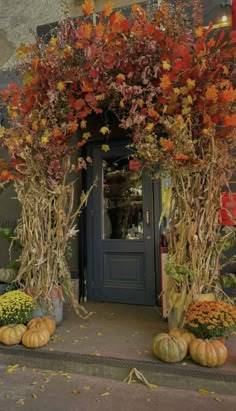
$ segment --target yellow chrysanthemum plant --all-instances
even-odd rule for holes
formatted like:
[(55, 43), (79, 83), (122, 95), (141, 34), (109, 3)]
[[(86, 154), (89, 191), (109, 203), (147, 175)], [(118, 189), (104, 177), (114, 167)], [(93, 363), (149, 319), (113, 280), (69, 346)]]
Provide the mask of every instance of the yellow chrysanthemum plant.
[(11, 324), (26, 324), (32, 317), (33, 310), (35, 309), (35, 303), (32, 297), (28, 295), (24, 292), (19, 290), (15, 290), (6, 293), (0, 296), (0, 326)]
[(232, 333), (236, 331), (236, 306), (231, 305), (223, 301), (203, 301), (201, 302), (197, 302), (190, 306), (187, 312), (185, 319), (185, 323), (184, 327), (193, 333), (197, 338), (208, 339), (223, 337), (229, 337)]

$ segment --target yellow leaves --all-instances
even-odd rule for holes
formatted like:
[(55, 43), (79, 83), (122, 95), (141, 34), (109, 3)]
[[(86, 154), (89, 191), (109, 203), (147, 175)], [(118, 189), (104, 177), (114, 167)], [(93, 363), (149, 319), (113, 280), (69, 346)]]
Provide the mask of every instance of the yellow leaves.
[(49, 42), (49, 45), (54, 48), (57, 46), (57, 38), (53, 37), (52, 37)]
[(57, 83), (57, 89), (58, 91), (62, 91), (65, 90), (65, 83), (61, 81)]
[(80, 390), (74, 389), (71, 391), (73, 392), (71, 393), (75, 395), (80, 394)]
[(144, 104), (144, 103), (143, 99), (138, 99), (137, 101), (137, 105), (139, 108), (143, 108)]
[(145, 130), (150, 132), (151, 131), (154, 129), (154, 124), (152, 123), (147, 123), (146, 127), (145, 125)]
[(195, 31), (195, 36), (196, 38), (200, 38), (203, 37), (204, 32), (204, 28), (202, 27), (198, 27)]
[(17, 49), (16, 52), (18, 59), (23, 60), (27, 57), (29, 51), (29, 47), (27, 46), (23, 43), (21, 43)]
[(199, 389), (198, 392), (200, 395), (207, 395), (211, 393), (207, 390), (203, 389)]
[(0, 127), (0, 138), (3, 137), (3, 136), (5, 132), (5, 128), (1, 126)]
[(91, 136), (91, 133), (89, 132), (84, 132), (86, 133), (83, 133), (82, 137), (84, 140), (88, 140)]
[(104, 126), (98, 131), (104, 135), (111, 133), (110, 132), (109, 128), (105, 126)]
[(112, 2), (108, 1), (108, 2), (105, 6), (103, 12), (104, 17), (108, 17), (112, 12), (114, 5)]
[(32, 136), (29, 134), (28, 133), (25, 137), (26, 142), (28, 143), (32, 143), (33, 139), (32, 141)]
[(172, 68), (171, 67), (170, 63), (166, 60), (165, 60), (163, 61), (162, 62), (162, 66), (164, 70), (168, 71)]
[(177, 95), (181, 94), (181, 90), (178, 88), (176, 87), (173, 89), (175, 94)]
[(110, 151), (110, 149), (109, 145), (105, 144), (104, 143), (101, 147), (102, 151), (106, 152)]
[(126, 78), (124, 74), (120, 73), (116, 76), (116, 81), (119, 83), (123, 83), (121, 82), (125, 81)]
[(111, 395), (110, 392), (107, 391), (101, 394), (102, 397), (109, 396)]
[(44, 136), (42, 137), (41, 138), (41, 143), (43, 144), (47, 144), (49, 141), (48, 137)]
[(191, 79), (188, 79), (187, 81), (187, 85), (190, 90), (194, 89), (196, 84), (195, 80)]
[(34, 393), (31, 394), (34, 399), (37, 399), (37, 395)]
[(24, 399), (18, 399), (20, 400), (16, 401), (16, 404), (20, 405), (24, 405)]
[(124, 108), (125, 108), (124, 100), (122, 100), (124, 99), (120, 100), (119, 105), (119, 107), (123, 109)]
[(33, 78), (34, 80), (34, 76), (32, 72), (26, 72), (23, 77), (23, 84), (27, 87), (31, 85), (32, 83)]
[(6, 371), (8, 374), (12, 374), (19, 366), (19, 364), (14, 364), (16, 365), (9, 365), (6, 369)]
[(85, 1), (82, 5), (82, 10), (85, 16), (88, 16), (93, 13), (95, 8), (94, 9), (94, 4), (93, 0), (85, 0)]
[(161, 78), (160, 86), (163, 90), (167, 90), (170, 87), (171, 83), (170, 79), (168, 75), (163, 75)]
[(87, 121), (86, 120), (82, 120), (80, 123), (80, 127), (83, 129), (85, 129), (87, 125)]
[(205, 93), (205, 99), (208, 101), (216, 102), (218, 97), (218, 91), (215, 85), (211, 85), (213, 86), (208, 87)]
[(189, 107), (185, 106), (181, 111), (181, 113), (183, 116), (188, 115), (191, 111), (191, 107)]

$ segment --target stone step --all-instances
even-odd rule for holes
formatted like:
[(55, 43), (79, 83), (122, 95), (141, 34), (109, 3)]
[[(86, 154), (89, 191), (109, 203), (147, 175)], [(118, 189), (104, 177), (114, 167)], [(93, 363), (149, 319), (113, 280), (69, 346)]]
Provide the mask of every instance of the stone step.
[(219, 393), (232, 395), (236, 395), (236, 374), (233, 369), (230, 370), (224, 367), (212, 368), (202, 367), (194, 364), (188, 360), (180, 363), (172, 364), (164, 363), (158, 360), (125, 359), (119, 358), (67, 352), (35, 349), (27, 349), (22, 346), (13, 346), (9, 347), (0, 345), (0, 363), (5, 364), (15, 364), (24, 365), (32, 368), (36, 368), (73, 373), (119, 380), (124, 380), (128, 375), (131, 369), (136, 368), (150, 383), (170, 387), (195, 390), (202, 389)]

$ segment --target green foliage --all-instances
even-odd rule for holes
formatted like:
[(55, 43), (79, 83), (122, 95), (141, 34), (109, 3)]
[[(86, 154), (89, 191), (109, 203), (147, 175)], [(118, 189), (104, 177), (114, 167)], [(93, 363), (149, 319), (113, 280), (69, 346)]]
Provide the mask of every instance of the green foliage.
[(169, 255), (167, 262), (165, 266), (165, 270), (166, 274), (172, 278), (175, 282), (177, 286), (181, 286), (186, 280), (191, 283), (192, 280), (194, 279), (195, 275), (194, 271), (186, 264), (176, 264), (173, 257)]
[(229, 274), (222, 274), (219, 279), (220, 283), (220, 285), (224, 288), (235, 288), (236, 286), (236, 275), (232, 273), (227, 273)]
[(0, 297), (0, 326), (11, 324), (25, 324), (32, 318), (32, 314), (35, 307), (35, 304), (32, 297), (23, 292), (19, 290), (10, 291), (1, 296)]

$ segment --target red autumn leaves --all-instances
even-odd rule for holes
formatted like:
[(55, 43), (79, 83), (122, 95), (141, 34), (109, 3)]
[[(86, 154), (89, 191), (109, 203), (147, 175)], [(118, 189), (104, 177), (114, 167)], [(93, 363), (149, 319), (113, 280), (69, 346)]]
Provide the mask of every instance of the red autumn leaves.
[[(147, 18), (145, 10), (139, 5), (131, 5), (131, 17), (124, 16), (121, 11), (113, 11), (113, 5), (110, 1), (100, 14), (98, 24), (93, 25), (94, 4), (92, 0), (86, 0), (82, 7), (85, 18), (75, 21), (69, 18), (60, 24), (57, 36), (51, 38), (48, 44), (20, 45), (18, 55), (22, 62), (20, 68), (23, 78), (23, 87), (11, 83), (2, 93), (2, 98), (7, 104), (12, 126), (6, 133), (5, 143), (12, 155), (19, 156), (26, 150), (31, 150), (32, 155), (40, 155), (46, 169), (52, 170), (50, 157), (47, 153), (53, 152), (59, 162), (63, 161), (63, 156), (86, 142), (81, 133), (80, 141), (71, 146), (71, 138), (76, 131), (82, 129), (81, 123), (93, 112), (98, 114), (108, 107), (119, 117), (121, 126), (132, 129), (136, 148), (142, 143), (142, 147), (146, 144), (147, 150), (155, 149), (157, 160), (161, 157), (173, 160), (180, 165), (203, 163), (199, 150), (195, 150), (195, 154), (191, 155), (172, 133), (165, 135), (159, 129), (168, 118), (175, 119), (181, 118), (192, 131), (194, 144), (199, 145), (216, 129), (217, 139), (230, 139), (236, 124), (236, 115), (233, 107), (236, 97), (232, 79), (232, 67), (230, 61), (224, 61), (223, 56), (227, 45), (222, 34), (216, 39), (211, 36), (212, 28), (194, 27), (191, 31), (183, 25), (180, 17), (185, 3), (177, 0), (175, 14), (167, 3), (163, 2), (150, 22)], [(229, 42), (232, 47), (236, 42), (236, 37), (234, 31)]]

